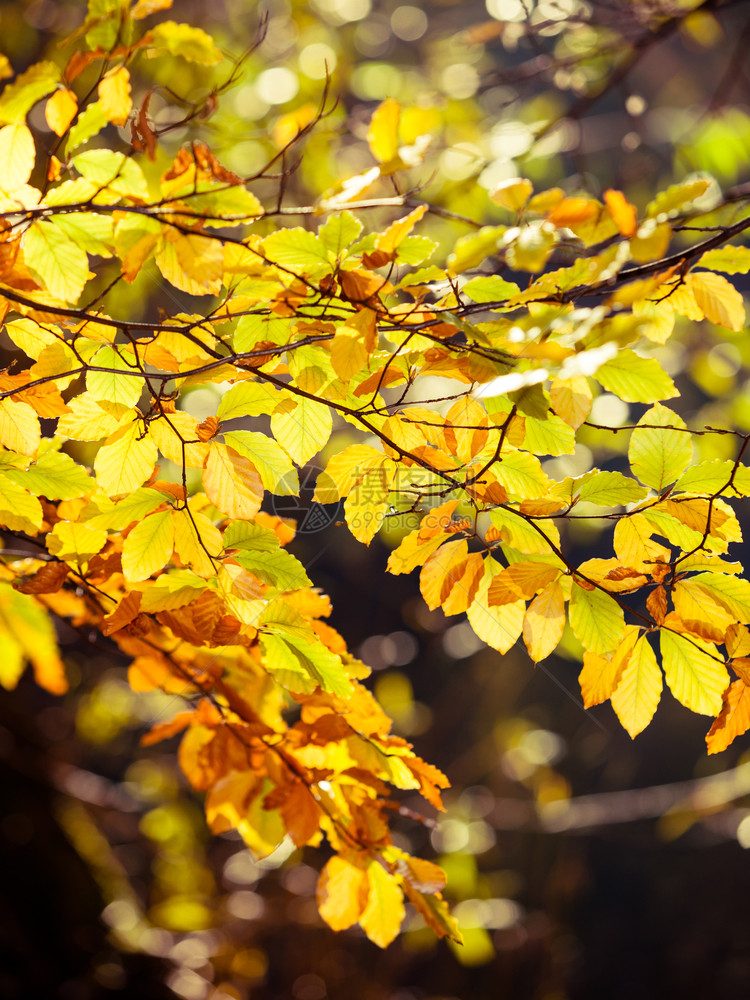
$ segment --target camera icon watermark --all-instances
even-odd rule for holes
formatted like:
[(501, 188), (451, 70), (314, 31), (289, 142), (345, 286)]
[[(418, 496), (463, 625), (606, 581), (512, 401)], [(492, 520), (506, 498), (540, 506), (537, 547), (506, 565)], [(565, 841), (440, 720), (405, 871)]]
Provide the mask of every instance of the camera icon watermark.
[(329, 474), (313, 462), (281, 478), (276, 491), (267, 496), (265, 507), (269, 513), (296, 521), (297, 534), (312, 534), (323, 531), (336, 523), (346, 523), (356, 536), (358, 528), (371, 527), (376, 520), (378, 528), (389, 523), (397, 523), (400, 529), (406, 532), (420, 528), (430, 534), (458, 529), (458, 522), (453, 521), (450, 513), (436, 510), (430, 502), (420, 502), (420, 498), (413, 499), (409, 490), (406, 502), (393, 485), (385, 487), (376, 468), (365, 468), (349, 489), (346, 497), (340, 497), (338, 485)]
[(314, 499), (316, 486), (320, 486), (322, 492), (334, 495), (336, 491), (333, 481), (324, 470), (314, 464), (310, 463), (281, 477), (277, 487), (278, 491), (268, 495), (265, 505), (270, 513), (283, 518), (295, 520), (298, 534), (312, 534), (323, 531), (336, 522), (344, 520), (344, 499), (339, 499), (329, 503), (321, 503)]

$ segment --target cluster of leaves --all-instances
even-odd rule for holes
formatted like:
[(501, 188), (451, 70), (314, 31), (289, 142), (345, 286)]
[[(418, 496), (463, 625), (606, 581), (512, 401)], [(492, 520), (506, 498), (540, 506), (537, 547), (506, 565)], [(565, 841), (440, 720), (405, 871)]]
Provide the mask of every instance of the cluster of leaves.
[[(236, 829), (258, 857), (271, 853), (287, 835), (298, 846), (328, 842), (334, 853), (320, 874), (320, 914), (336, 930), (358, 922), (373, 941), (386, 946), (399, 931), (406, 897), (438, 935), (459, 936), (440, 894), (445, 879), (437, 865), (411, 857), (392, 843), (387, 822), (390, 788), (418, 790), (437, 809), (448, 780), (390, 731), (390, 721), (362, 682), (369, 672), (325, 619), (332, 609), (289, 548), (295, 525), (261, 509), (265, 497), (299, 492), (298, 468), (326, 452), (314, 497), (321, 505), (343, 501), (346, 524), (367, 545), (387, 519), (407, 512), (422, 519), (391, 553), (390, 573), (419, 572), (427, 606), (467, 617), (479, 638), (503, 654), (521, 637), (535, 663), (556, 650), (568, 622), (583, 651), (581, 689), (587, 706), (609, 700), (631, 736), (649, 724), (666, 683), (687, 709), (714, 717), (708, 749), (721, 750), (749, 726), (750, 584), (725, 554), (742, 533), (729, 499), (750, 495), (750, 470), (741, 462), (750, 437), (724, 428), (691, 430), (661, 401), (679, 395), (671, 378), (646, 349), (668, 341), (677, 316), (739, 331), (745, 319), (742, 297), (724, 275), (750, 271), (750, 250), (729, 243), (750, 225), (707, 177), (693, 177), (656, 195), (641, 213), (616, 189), (598, 200), (513, 179), (493, 192), (508, 224), (471, 227), (436, 265), (437, 243), (415, 231), (432, 207), (407, 188), (430, 138), (413, 135), (414, 116), (388, 98), (372, 114), (367, 139), (373, 165), (306, 207), (285, 205), (285, 154), (317, 123), (313, 119), (251, 178), (229, 171), (199, 138), (168, 157), (149, 113), (149, 91), (134, 104), (138, 60), (163, 54), (210, 66), (224, 58), (207, 33), (168, 20), (134, 38), (140, 20), (170, 4), (164, 0), (92, 0), (77, 50), (63, 68), (45, 61), (14, 77), (0, 95), (0, 307), (15, 359), (0, 378), (0, 524), (15, 546), (0, 565), (0, 621), (7, 650), (0, 681), (12, 689), (29, 659), (41, 686), (59, 694), (67, 685), (54, 637), (53, 618), (109, 636), (132, 660), (128, 678), (136, 691), (160, 690), (184, 697), (188, 708), (148, 733), (147, 743), (183, 733), (179, 761), (194, 787), (206, 793), (206, 815), (215, 832)], [(599, 387), (625, 402), (650, 406), (635, 426), (597, 429), (629, 435), (628, 464), (556, 480), (539, 459), (573, 455)], [(558, 526), (580, 517), (615, 523), (611, 556), (572, 564)], [(135, 319), (133, 302), (155, 277), (169, 286), (178, 309)], [(693, 437), (713, 433), (737, 437), (736, 457), (693, 464)], [(712, 229), (703, 240), (670, 253), (675, 224), (687, 218)], [(190, 391), (209, 384), (222, 391), (216, 412), (200, 419), (190, 412)], [(326, 220), (313, 227), (280, 228), (279, 219), (292, 214)], [(277, 196), (266, 208), (252, 188), (275, 177)], [(41, 101), (48, 130), (35, 136), (27, 117)], [(339, 451), (331, 434), (343, 428), (353, 441)], [(379, 212), (375, 227), (357, 216)]]

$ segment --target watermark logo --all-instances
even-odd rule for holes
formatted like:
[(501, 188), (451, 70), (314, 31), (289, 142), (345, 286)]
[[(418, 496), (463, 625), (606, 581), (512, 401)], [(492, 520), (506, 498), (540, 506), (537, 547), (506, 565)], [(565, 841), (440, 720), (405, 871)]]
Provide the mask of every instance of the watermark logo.
[[(322, 493), (333, 496), (337, 494), (333, 481), (324, 470), (313, 464), (309, 464), (282, 477), (277, 488), (280, 492), (269, 494), (266, 505), (270, 514), (292, 519), (297, 523), (297, 534), (313, 534), (324, 530), (334, 523), (344, 519), (344, 503), (341, 499), (328, 503), (320, 503), (314, 499), (316, 486), (320, 486)], [(299, 481), (299, 490), (297, 493), (297, 477)]]

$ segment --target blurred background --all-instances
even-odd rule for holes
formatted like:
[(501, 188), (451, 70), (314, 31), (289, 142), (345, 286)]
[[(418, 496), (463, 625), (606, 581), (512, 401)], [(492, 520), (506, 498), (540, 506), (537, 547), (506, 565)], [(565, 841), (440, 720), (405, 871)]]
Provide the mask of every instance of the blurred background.
[[(138, 741), (151, 724), (180, 708), (175, 697), (136, 694), (126, 685), (126, 663), (110, 642), (60, 628), (72, 691), (56, 700), (25, 679), (14, 693), (0, 693), (0, 997), (88, 1000), (117, 996), (195, 1000), (547, 1000), (750, 995), (750, 757), (746, 738), (708, 759), (704, 739), (709, 722), (679, 709), (666, 689), (655, 721), (632, 742), (607, 706), (587, 712), (581, 706), (574, 638), (535, 669), (519, 645), (502, 657), (477, 639), (463, 617), (427, 612), (414, 579), (385, 575), (386, 557), (408, 526), (396, 517), (368, 550), (355, 542), (332, 509), (311, 510), (311, 488), (296, 504), (279, 511), (303, 525), (292, 548), (335, 605), (331, 623), (374, 671), (370, 683), (400, 733), (452, 780), (443, 816), (407, 793), (392, 819), (398, 843), (442, 864), (466, 944), (458, 949), (437, 941), (412, 915), (396, 943), (382, 953), (356, 930), (335, 935), (321, 923), (313, 896), (322, 853), (283, 848), (258, 864), (233, 835), (212, 836), (175, 760), (177, 740), (144, 749)], [(431, 215), (424, 230), (447, 252), (473, 225), (510, 221), (487, 193), (514, 175), (573, 193), (619, 187), (640, 207), (657, 191), (695, 171), (710, 172), (741, 208), (750, 178), (750, 3), (567, 0), (433, 0), (416, 5), (378, 0), (337, 0), (197, 3), (183, 0), (166, 16), (205, 27), (233, 60), (257, 43), (210, 115), (184, 127), (175, 108), (201, 106), (231, 70), (141, 61), (141, 87), (154, 89), (150, 111), (163, 134), (161, 170), (182, 142), (200, 135), (227, 167), (247, 175), (259, 170), (318, 109), (326, 86), (338, 103), (307, 140), (288, 189), (288, 204), (307, 204), (373, 163), (364, 139), (372, 110), (387, 96), (404, 105), (407, 137), (430, 132), (434, 141), (408, 179), (442, 214)], [(745, 335), (685, 323), (666, 346), (654, 350), (683, 392), (676, 408), (694, 425), (722, 423), (750, 432), (749, 349)], [(58, 43), (81, 23), (84, 5), (63, 0), (0, 3), (0, 40), (16, 71), (43, 57), (66, 58)], [(573, 475), (625, 449), (625, 441), (589, 428), (574, 455), (554, 460), (551, 475)], [(117, 304), (134, 315), (154, 312), (167, 291), (149, 274)], [(641, 413), (603, 392), (595, 401), (594, 420), (617, 425)], [(595, 556), (610, 543), (595, 528), (567, 532), (566, 545)], [(212, 387), (194, 391), (185, 403), (197, 416), (216, 412)], [(729, 457), (730, 439), (699, 440), (704, 457)], [(129, 131), (113, 129), (107, 140), (128, 147)], [(273, 200), (273, 181), (258, 181), (257, 196)], [(32, 123), (44, 137), (44, 115), (32, 112)]]

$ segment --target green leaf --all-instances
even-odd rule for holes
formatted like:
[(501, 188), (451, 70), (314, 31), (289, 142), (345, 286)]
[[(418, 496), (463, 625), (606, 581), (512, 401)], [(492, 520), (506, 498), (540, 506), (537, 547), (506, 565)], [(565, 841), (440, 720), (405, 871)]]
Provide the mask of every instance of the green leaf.
[(295, 496), (299, 494), (299, 481), (297, 471), (286, 453), (275, 440), (260, 432), (243, 431), (225, 432), (225, 443), (247, 457), (253, 462), (261, 478), (265, 489), (277, 495), (290, 495)]
[(69, 129), (66, 145), (66, 151), (69, 155), (110, 124), (109, 118), (101, 103), (97, 101), (85, 108), (78, 116), (76, 121)]
[(202, 29), (185, 24), (172, 21), (166, 21), (158, 25), (148, 33), (148, 41), (154, 47), (163, 49), (173, 55), (182, 57), (188, 61), (201, 65), (213, 65), (221, 61), (223, 57), (210, 35)]
[(76, 303), (89, 277), (88, 259), (86, 253), (81, 249), (51, 221), (40, 220), (35, 222), (27, 231), (24, 237), (24, 252), (26, 264), (41, 280), (53, 296), (65, 302)]
[(219, 404), (216, 416), (221, 422), (242, 417), (258, 416), (262, 414), (270, 415), (279, 403), (279, 391), (271, 385), (265, 382), (243, 381), (231, 387), (223, 396)]
[(70, 500), (79, 498), (95, 489), (95, 484), (84, 469), (67, 454), (60, 452), (49, 452), (44, 454), (26, 470), (6, 470), (5, 474), (7, 478), (36, 496), (43, 496), (49, 499)]
[(321, 240), (309, 231), (298, 227), (279, 230), (266, 238), (263, 243), (263, 250), (268, 260), (294, 272), (319, 275), (332, 272), (331, 255)]
[(507, 226), (484, 227), (475, 233), (459, 238), (456, 243), (453, 251), (448, 258), (448, 269), (451, 275), (456, 275), (480, 264), (488, 257), (497, 253), (498, 241), (506, 231)]
[(660, 492), (680, 477), (692, 460), (693, 448), (691, 437), (685, 430), (685, 423), (676, 413), (657, 403), (641, 419), (631, 436), (628, 455), (633, 473), (643, 483)]
[(279, 538), (273, 531), (251, 521), (241, 520), (230, 521), (223, 535), (223, 542), (225, 550), (240, 549), (262, 552), (275, 552), (280, 546)]
[(711, 573), (703, 573), (691, 578), (691, 583), (698, 586), (731, 614), (735, 616), (738, 622), (745, 623), (750, 623), (750, 580)]
[(85, 178), (102, 190), (106, 189), (115, 193), (143, 200), (148, 199), (148, 187), (140, 166), (130, 157), (123, 153), (118, 153), (108, 149), (93, 149), (80, 153), (71, 160), (71, 164)]
[(544, 420), (526, 415), (524, 448), (534, 455), (546, 455), (557, 456), (574, 454), (576, 442), (574, 429), (557, 415), (549, 412)]
[[(352, 693), (351, 684), (339, 656), (333, 653), (324, 646), (296, 613), (290, 609), (278, 606), (278, 602), (274, 602), (269, 611), (264, 613), (262, 626), (258, 626), (261, 632), (261, 641), (265, 643), (269, 635), (273, 635), (282, 640), (292, 654), (296, 664), (287, 655), (285, 659), (285, 668), (295, 670), (301, 670), (302, 674), (325, 690), (345, 698)], [(274, 658), (266, 656), (266, 662), (275, 673), (276, 669)], [(273, 614), (277, 615), (277, 620), (266, 620)], [(294, 684), (290, 689), (295, 690)]]
[(308, 577), (302, 564), (291, 553), (280, 547), (273, 551), (256, 551), (248, 549), (235, 543), (234, 548), (241, 548), (234, 558), (239, 564), (267, 584), (281, 591), (291, 591), (311, 586), (311, 582)]
[(676, 699), (692, 711), (706, 715), (717, 716), (721, 710), (723, 694), (729, 684), (729, 676), (722, 662), (715, 658), (716, 652), (714, 646), (699, 639), (682, 635), (663, 629), (660, 634), (662, 664), (667, 682)]
[(364, 226), (350, 211), (345, 210), (330, 217), (319, 229), (318, 238), (326, 250), (332, 252), (338, 259), (344, 250), (358, 238)]
[(243, 315), (238, 321), (233, 340), (235, 349), (240, 352), (251, 351), (259, 342), (268, 341), (273, 343), (284, 344), (289, 338), (291, 331), (291, 319), (277, 316), (267, 313)]
[(585, 501), (606, 507), (624, 505), (643, 500), (647, 494), (647, 490), (632, 479), (618, 472), (597, 471), (585, 480), (578, 491), (579, 501)]
[(396, 249), (396, 253), (399, 261), (414, 266), (422, 264), (430, 258), (438, 247), (439, 244), (425, 236), (411, 235), (404, 238)]
[(575, 582), (570, 596), (569, 615), (572, 630), (585, 649), (597, 653), (606, 653), (615, 650), (622, 638), (624, 630), (624, 614), (622, 608), (614, 599), (599, 589), (587, 590)]
[(104, 257), (110, 257), (114, 250), (114, 227), (112, 217), (92, 212), (75, 213), (56, 215), (55, 220), (56, 226), (85, 252)]
[(654, 358), (643, 358), (630, 349), (621, 349), (614, 358), (608, 361), (597, 370), (594, 377), (605, 389), (627, 402), (650, 403), (679, 395), (672, 380)]
[[(156, 508), (171, 499), (156, 490), (146, 487), (142, 487), (137, 489), (118, 503), (104, 502), (99, 500), (82, 514), (87, 523), (95, 527), (119, 531), (125, 528), (133, 522), (141, 521)], [(88, 516), (89, 510), (93, 511), (92, 515)]]
[(534, 455), (518, 451), (504, 455), (501, 461), (494, 466), (494, 470), (500, 483), (505, 487), (510, 498), (514, 500), (532, 499), (545, 496), (549, 489), (549, 481), (542, 469), (539, 459)]
[[(105, 401), (133, 408), (139, 401), (143, 388), (144, 382), (142, 374), (132, 363), (125, 359), (116, 347), (104, 346), (91, 358), (91, 364), (96, 367), (115, 369), (116, 371), (100, 371), (89, 369), (86, 374), (86, 388), (96, 401)], [(126, 374), (131, 370), (133, 374)]]
[[(729, 460), (705, 460), (690, 467), (681, 475), (675, 486), (676, 490), (688, 492), (711, 494), (717, 493), (729, 484), (735, 463)], [(747, 485), (750, 489), (750, 478)], [(746, 471), (750, 474), (750, 468)]]
[(473, 277), (460, 290), (474, 301), (479, 303), (502, 302), (514, 295), (519, 293), (518, 285), (506, 281), (498, 275)]

